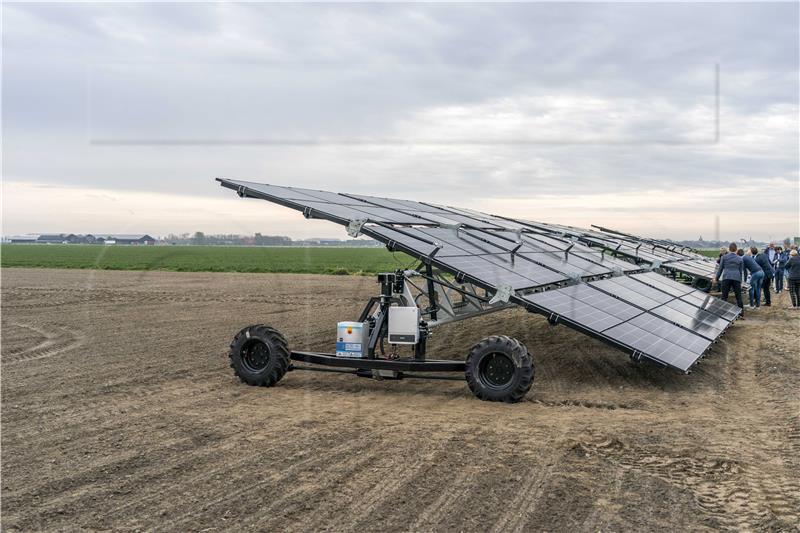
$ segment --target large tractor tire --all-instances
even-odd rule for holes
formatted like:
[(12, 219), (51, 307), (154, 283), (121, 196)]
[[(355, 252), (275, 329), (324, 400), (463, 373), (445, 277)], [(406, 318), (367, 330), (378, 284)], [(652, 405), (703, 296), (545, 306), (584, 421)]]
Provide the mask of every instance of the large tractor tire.
[(473, 394), (481, 400), (514, 403), (520, 401), (531, 388), (534, 377), (534, 367), (533, 360), (526, 347), (517, 340), (506, 336), (491, 336), (476, 344), (470, 351), (466, 360), (466, 380)]
[(242, 329), (234, 338), (230, 346), (230, 364), (234, 371), (241, 381), (250, 385), (267, 387), (275, 385), (285, 374), (288, 370), (290, 365), (290, 353), (286, 340), (277, 330), (265, 325), (254, 325)]

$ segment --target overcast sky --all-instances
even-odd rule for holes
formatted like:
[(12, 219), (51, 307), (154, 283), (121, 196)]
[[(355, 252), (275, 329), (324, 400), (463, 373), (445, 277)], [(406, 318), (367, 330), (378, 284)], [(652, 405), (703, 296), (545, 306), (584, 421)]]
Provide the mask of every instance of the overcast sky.
[(246, 233), (344, 237), (343, 229), (261, 201), (240, 199), (212, 180), (218, 176), (277, 184), (432, 201), (549, 222), (588, 226), (592, 223), (658, 237), (713, 239), (715, 217), (719, 215), (721, 239), (773, 239), (800, 234), (800, 126), (798, 99), (798, 3), (622, 4), (231, 4), (89, 3), (29, 4), (3, 3), (3, 233), (43, 232)]

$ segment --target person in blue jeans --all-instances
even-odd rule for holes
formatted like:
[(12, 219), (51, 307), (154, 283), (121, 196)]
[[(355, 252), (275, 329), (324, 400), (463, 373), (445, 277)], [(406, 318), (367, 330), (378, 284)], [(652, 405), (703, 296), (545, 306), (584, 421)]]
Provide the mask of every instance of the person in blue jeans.
[[(764, 306), (771, 306), (771, 295), (770, 293), (772, 281), (774, 277), (774, 272), (769, 255), (766, 251), (759, 254), (757, 247), (751, 247), (750, 251), (758, 265), (762, 268), (764, 275), (761, 286), (763, 291)], [(774, 248), (770, 249), (774, 252)]]
[(764, 279), (764, 271), (755, 260), (753, 250), (757, 253), (757, 249), (752, 248), (742, 257), (743, 263), (744, 275), (750, 272), (749, 303), (749, 307), (752, 308), (754, 307), (759, 308), (761, 303), (761, 297), (762, 283)]
[(788, 260), (789, 256), (788, 250), (784, 250), (779, 245), (776, 249), (777, 253), (774, 266), (775, 274), (775, 290), (776, 294), (780, 294), (783, 290), (785, 277), (786, 264)]
[(719, 265), (712, 283), (719, 282), (722, 299), (726, 301), (732, 288), (733, 290), (737, 305), (742, 309), (742, 314), (741, 318), (744, 318), (741, 290), (741, 286), (743, 277), (743, 262), (741, 257), (737, 253), (737, 244), (732, 242), (728, 248), (729, 252), (719, 257)]

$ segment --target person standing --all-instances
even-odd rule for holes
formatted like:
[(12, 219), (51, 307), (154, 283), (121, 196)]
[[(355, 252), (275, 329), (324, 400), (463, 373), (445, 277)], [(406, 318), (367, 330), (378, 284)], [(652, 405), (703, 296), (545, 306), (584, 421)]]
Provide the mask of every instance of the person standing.
[(793, 309), (800, 309), (800, 257), (796, 249), (792, 249), (788, 260), (786, 266), (788, 281), (788, 287), (790, 295), (791, 303)]
[(785, 274), (786, 264), (788, 260), (788, 251), (784, 250), (780, 245), (776, 249), (776, 255), (774, 263), (775, 279), (775, 290), (776, 294), (780, 294), (783, 291)]
[(771, 264), (774, 260), (777, 250), (774, 242), (770, 242), (768, 246), (764, 249), (764, 253), (766, 253)]
[(742, 318), (744, 318), (744, 307), (742, 301), (741, 290), (741, 286), (743, 275), (743, 259), (736, 254), (737, 248), (736, 243), (731, 242), (728, 248), (729, 252), (719, 258), (719, 266), (715, 275), (713, 282), (719, 281), (722, 299), (727, 301), (731, 288), (733, 290), (737, 305), (742, 309)]
[[(774, 277), (774, 272), (772, 266), (772, 262), (767, 251), (759, 253), (757, 247), (751, 247), (751, 254), (755, 256), (754, 258), (763, 271), (764, 275), (762, 282), (762, 288), (764, 295), (764, 306), (771, 306), (771, 297), (770, 293), (772, 281)], [(770, 243), (773, 247), (772, 251), (774, 256), (774, 244)]]
[(720, 247), (719, 253), (717, 258), (716, 261), (717, 265), (719, 265), (722, 257), (727, 253), (728, 253), (728, 249), (725, 247)]
[(761, 301), (761, 289), (764, 276), (763, 270), (755, 260), (753, 256), (757, 252), (757, 248), (752, 247), (747, 254), (742, 256), (743, 264), (743, 271), (744, 275), (750, 272), (749, 289), (749, 308), (759, 308)]

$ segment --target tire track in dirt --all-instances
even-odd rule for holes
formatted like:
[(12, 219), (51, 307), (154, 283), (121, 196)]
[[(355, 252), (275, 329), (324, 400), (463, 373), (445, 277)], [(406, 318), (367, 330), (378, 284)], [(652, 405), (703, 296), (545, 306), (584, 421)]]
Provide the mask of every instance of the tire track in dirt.
[(85, 342), (85, 334), (79, 330), (55, 324), (50, 325), (47, 329), (37, 327), (31, 324), (17, 323), (11, 323), (14, 327), (31, 331), (44, 340), (32, 347), (13, 353), (2, 354), (2, 365), (6, 366), (53, 357), (80, 347)]
[(450, 483), (445, 486), (443, 492), (425, 508), (421, 512), (418, 517), (409, 528), (410, 531), (432, 531), (453, 508), (455, 503), (462, 499), (468, 492), (473, 485), (477, 473), (474, 469), (465, 470), (457, 473)]
[[(4, 290), (4, 307), (15, 310), (60, 307), (85, 304), (187, 304), (191, 303), (206, 304), (265, 304), (295, 307), (308, 304), (308, 299), (296, 296), (261, 293), (249, 294), (245, 296), (233, 294), (209, 294), (205, 291), (187, 292), (159, 291), (131, 289), (81, 288), (47, 288), (26, 287)], [(362, 301), (354, 297), (342, 297), (340, 302), (359, 303)], [(28, 302), (33, 298), (37, 299), (35, 303)]]
[(559, 455), (551, 455), (545, 466), (528, 473), (522, 486), (517, 492), (517, 494), (509, 504), (506, 512), (498, 518), (491, 530), (492, 533), (519, 532), (526, 531), (528, 522), (535, 511), (538, 503), (544, 493), (545, 488), (557, 466), (561, 465), (563, 454)]
[[(158, 508), (162, 516), (179, 513), (178, 517), (165, 521), (157, 517), (151, 517), (151, 521), (138, 519), (129, 526), (139, 528), (144, 524), (149, 528), (163, 529), (164, 523), (173, 524), (180, 521), (191, 520), (190, 515), (194, 516), (197, 511), (186, 511), (186, 501), (165, 500), (163, 495), (183, 492), (179, 489), (200, 490), (206, 498), (214, 494), (203, 490), (210, 486), (217, 487), (218, 480), (224, 480), (225, 486), (215, 492), (222, 502), (228, 494), (235, 492), (244, 493), (242, 486), (251, 480), (252, 473), (242, 477), (241, 472), (248, 470), (247, 465), (253, 463), (253, 455), (237, 454), (237, 459), (231, 460), (228, 453), (234, 453), (256, 436), (265, 434), (264, 427), (238, 435), (235, 439), (228, 439), (217, 446), (211, 447), (176, 463), (170, 464), (166, 472), (157, 469), (149, 472), (143, 472), (143, 479), (138, 480), (137, 485), (147, 481), (148, 494), (125, 503), (119, 509), (129, 515), (137, 517), (147, 515), (147, 510)], [(289, 479), (296, 470), (318, 466), (340, 451), (340, 448), (334, 448), (316, 456), (310, 455), (293, 462), (272, 480), (276, 482)], [(258, 455), (265, 457), (278, 457), (292, 462), (294, 455), (304, 452), (303, 446), (288, 447), (278, 439), (259, 446)], [(354, 431), (343, 434), (357, 442), (358, 434)], [(208, 508), (208, 504), (204, 503), (204, 508)]]
[[(727, 527), (740, 530), (753, 529), (768, 519), (773, 518), (785, 524), (793, 523), (800, 505), (800, 492), (783, 492), (788, 487), (791, 491), (795, 485), (791, 482), (786, 484), (765, 478), (760, 472), (735, 460), (724, 457), (714, 457), (714, 453), (699, 450), (686, 452), (678, 457), (667, 450), (646, 450), (638, 448), (629, 448), (616, 439), (607, 439), (602, 441), (581, 442), (579, 446), (588, 453), (598, 455), (624, 468), (655, 476), (671, 484), (692, 491), (699, 506)], [(695, 454), (702, 455), (703, 459), (694, 457)], [(761, 486), (769, 487), (765, 492)]]
[[(180, 493), (180, 487), (191, 490), (203, 487), (221, 478), (229, 480), (233, 472), (241, 471), (253, 457), (239, 456), (233, 462), (227, 453), (233, 452), (254, 436), (265, 432), (263, 427), (221, 441), (213, 440), (207, 443), (198, 442), (192, 437), (186, 437), (163, 445), (157, 440), (147, 445), (147, 456), (132, 455), (114, 464), (101, 461), (69, 478), (52, 482), (50, 492), (55, 497), (39, 502), (40, 513), (55, 509), (80, 508), (100, 498), (110, 498), (117, 494), (133, 494), (144, 492), (141, 496), (129, 498), (126, 502), (114, 506), (115, 512), (139, 517), (156, 508), (166, 509), (158, 504), (165, 500), (164, 495)], [(134, 472), (110, 487), (94, 487), (93, 483), (98, 477), (98, 473), (130, 471)], [(274, 441), (269, 443), (267, 449), (258, 450), (266, 455), (283, 456), (287, 451), (283, 442)], [(148, 456), (169, 456), (179, 452), (180, 460), (171, 462), (165, 466), (157, 461), (148, 460)], [(316, 463), (324, 459), (312, 457), (299, 461), (297, 465), (308, 465), (312, 462)], [(185, 502), (179, 500), (172, 508), (185, 507)], [(75, 490), (86, 486), (93, 490)], [(41, 496), (42, 488), (33, 491)], [(30, 496), (22, 495), (26, 500)]]
[(405, 451), (393, 452), (395, 462), (399, 459), (399, 463), (377, 479), (370, 479), (371, 486), (365, 499), (357, 502), (348, 517), (324, 523), (321, 527), (317, 524), (313, 529), (338, 529), (356, 531), (363, 530), (368, 527), (369, 518), (378, 507), (385, 504), (404, 488), (410, 485), (417, 475), (422, 470), (435, 462), (435, 458), (444, 454), (458, 431), (451, 429), (431, 437), (425, 437), (424, 453), (420, 453), (417, 449), (417, 438), (405, 443)]
[[(203, 510), (206, 516), (217, 517), (222, 516), (230, 508), (229, 504), (236, 501), (246, 493), (259, 494), (258, 509), (260, 514), (266, 514), (296, 495), (303, 492), (302, 483), (299, 488), (290, 489), (271, 499), (267, 505), (260, 504), (265, 495), (264, 489), (274, 489), (291, 479), (295, 479), (314, 467), (327, 466), (321, 473), (322, 480), (316, 478), (315, 485), (321, 484), (320, 491), (337, 481), (332, 478), (341, 477), (345, 479), (364, 464), (375, 460), (381, 452), (368, 446), (369, 442), (385, 431), (384, 429), (361, 434), (331, 448), (314, 449), (308, 458), (290, 463), (280, 471), (268, 473), (264, 478), (254, 481), (251, 473), (245, 471), (226, 479), (228, 486), (220, 490), (215, 490), (205, 494)], [(184, 530), (200, 516), (196, 511), (183, 512), (176, 518), (163, 522), (157, 522), (150, 525), (161, 529)], [(355, 459), (345, 464), (342, 473), (330, 466), (342, 466), (336, 459), (346, 452), (356, 450)]]

